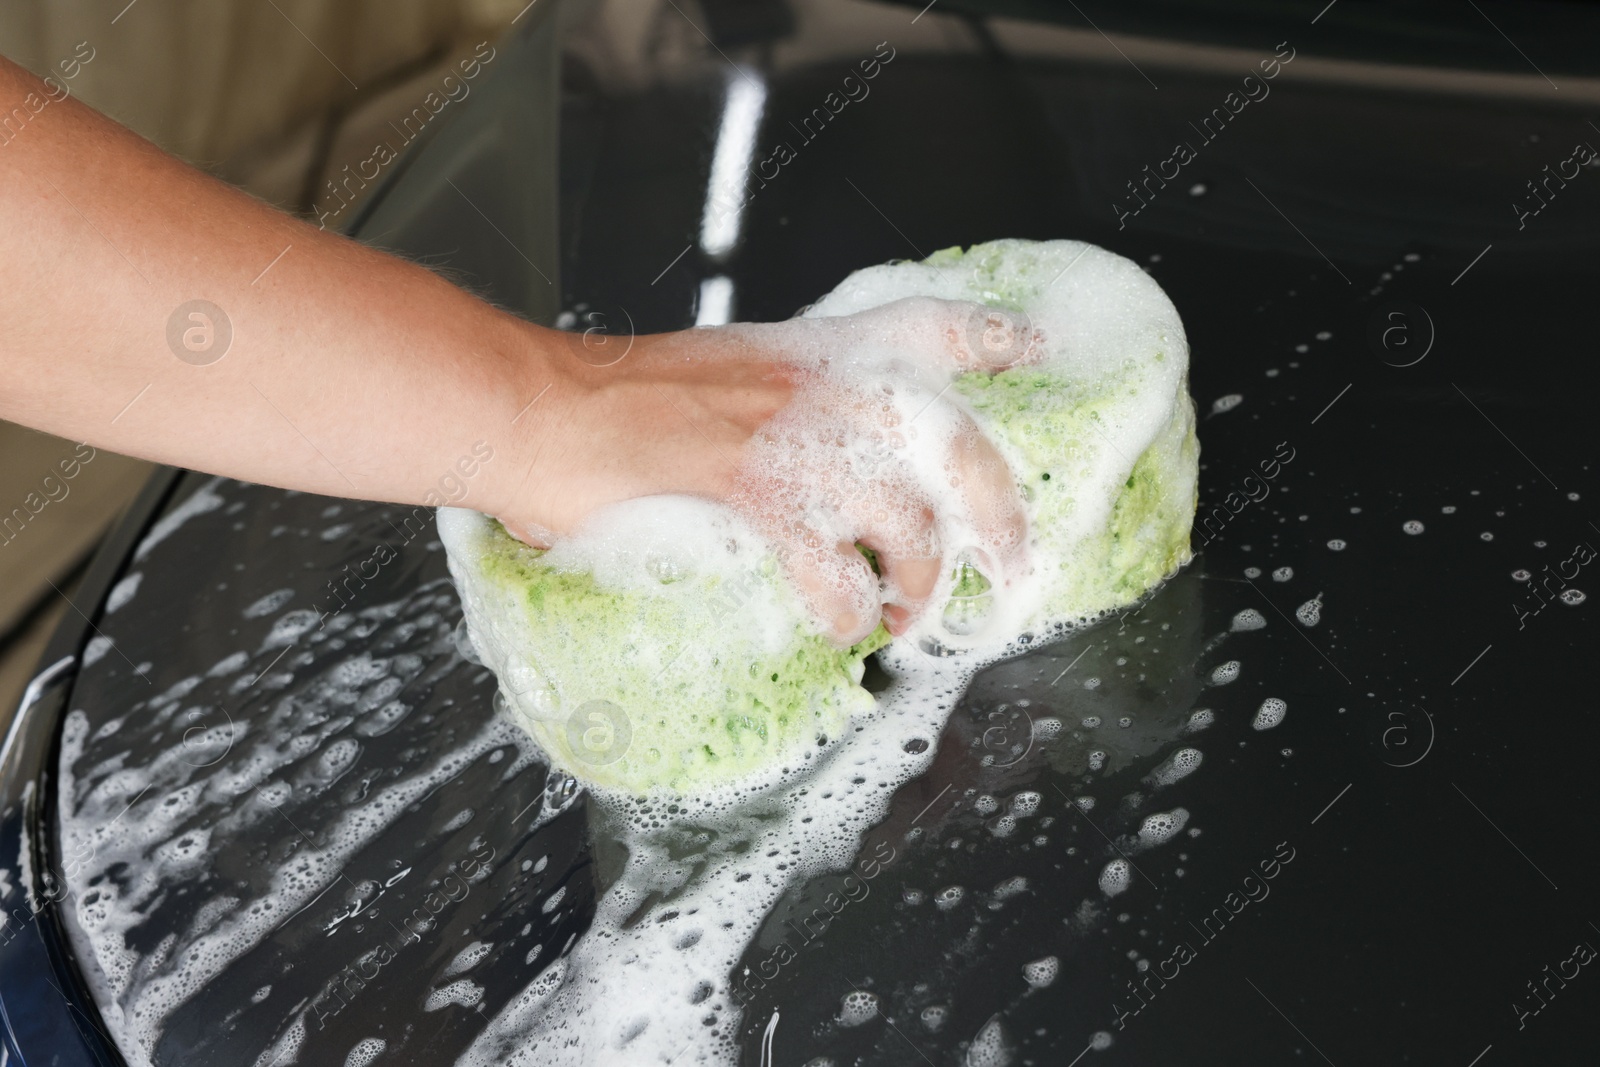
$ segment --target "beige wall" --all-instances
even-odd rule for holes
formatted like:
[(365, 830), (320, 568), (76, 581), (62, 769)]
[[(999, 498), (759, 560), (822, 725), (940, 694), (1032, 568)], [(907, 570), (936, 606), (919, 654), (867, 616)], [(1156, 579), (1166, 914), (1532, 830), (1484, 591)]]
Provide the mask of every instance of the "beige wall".
[(136, 0), (124, 10), (120, 0), (7, 0), (0, 8), (0, 52), (41, 74), (54, 72), (86, 42), (93, 55), (68, 84), (78, 97), (178, 155), (249, 187), (282, 204), (299, 195), (302, 175), (293, 173), (296, 163), (311, 165), (316, 142), (349, 112), (437, 62), (466, 38), (496, 37), (526, 5), (525, 0)]

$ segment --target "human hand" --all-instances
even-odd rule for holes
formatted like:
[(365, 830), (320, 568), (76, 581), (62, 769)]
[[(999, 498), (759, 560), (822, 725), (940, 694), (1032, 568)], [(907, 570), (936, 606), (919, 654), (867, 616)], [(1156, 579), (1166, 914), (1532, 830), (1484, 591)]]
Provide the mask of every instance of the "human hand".
[[(1026, 564), (1026, 521), (1013, 478), (1002, 456), (945, 392), (957, 374), (998, 370), (1039, 359), (1042, 339), (1021, 319), (975, 304), (915, 298), (849, 316), (706, 328), (634, 338), (625, 358), (599, 368), (574, 359), (564, 407), (543, 413), (548, 425), (530, 473), (499, 517), (514, 534), (537, 545), (573, 531), (597, 508), (633, 497), (669, 493), (691, 494), (728, 503), (769, 540), (825, 633), (841, 647), (863, 639), (882, 618), (891, 633), (902, 633), (920, 614), (959, 550), (979, 556), (981, 569), (997, 587), (1020, 577)], [(880, 574), (875, 574), (857, 545), (873, 550)]]

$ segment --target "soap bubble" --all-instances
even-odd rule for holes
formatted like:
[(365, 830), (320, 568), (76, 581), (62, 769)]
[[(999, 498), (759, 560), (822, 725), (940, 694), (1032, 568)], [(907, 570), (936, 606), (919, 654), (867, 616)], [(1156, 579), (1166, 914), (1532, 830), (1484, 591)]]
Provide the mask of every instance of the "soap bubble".
[(1287, 705), (1284, 700), (1274, 697), (1269, 697), (1259, 706), (1252, 723), (1253, 729), (1260, 731), (1270, 729), (1280, 724), (1286, 715)]
[(1009, 1067), (1014, 1053), (1000, 1020), (1000, 1016), (996, 1014), (985, 1023), (968, 1048), (963, 1067)]
[(1024, 791), (1016, 794), (1011, 801), (1011, 809), (1018, 817), (1025, 817), (1033, 815), (1038, 809), (1041, 802), (1041, 794), (1035, 791)]
[(1144, 819), (1138, 834), (1139, 841), (1142, 847), (1151, 848), (1163, 843), (1179, 833), (1186, 826), (1190, 813), (1184, 808), (1178, 807), (1169, 812), (1151, 814)]
[(1314, 627), (1320, 624), (1322, 609), (1322, 595), (1320, 592), (1316, 597), (1302, 604), (1296, 608), (1295, 614), (1297, 618), (1304, 626)]
[(1235, 614), (1230, 625), (1230, 629), (1235, 632), (1247, 632), (1262, 629), (1267, 625), (1265, 617), (1258, 610), (1251, 608), (1246, 608)]
[(868, 1022), (878, 1014), (878, 996), (868, 991), (854, 990), (842, 997), (837, 1021), (843, 1027), (856, 1027)]
[(1023, 966), (1023, 977), (1029, 986), (1036, 989), (1048, 987), (1056, 980), (1060, 969), (1060, 962), (1058, 957), (1052, 955), (1031, 961)]
[(1119, 858), (1107, 863), (1099, 876), (1098, 885), (1106, 897), (1115, 897), (1127, 889), (1131, 881), (1131, 866), (1127, 860)]
[(1170, 785), (1186, 777), (1199, 767), (1203, 761), (1203, 755), (1199, 750), (1192, 748), (1184, 748), (1179, 750), (1161, 764), (1151, 774), (1149, 779), (1159, 787)]

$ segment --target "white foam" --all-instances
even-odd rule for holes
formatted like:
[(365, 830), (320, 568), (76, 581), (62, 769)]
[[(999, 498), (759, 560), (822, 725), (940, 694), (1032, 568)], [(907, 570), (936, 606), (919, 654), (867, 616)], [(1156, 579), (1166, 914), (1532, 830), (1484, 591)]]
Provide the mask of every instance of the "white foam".
[(107, 595), (104, 609), (108, 614), (116, 611), (122, 607), (136, 595), (142, 581), (143, 573), (136, 571), (125, 576), (114, 585)]
[(431, 1012), (453, 1005), (471, 1008), (482, 999), (484, 988), (464, 977), (430, 992), (424, 1003), (424, 1011)]
[(1060, 969), (1060, 958), (1052, 955), (1028, 962), (1023, 967), (1023, 977), (1029, 986), (1036, 989), (1048, 987), (1057, 979)]
[(1099, 887), (1108, 898), (1117, 896), (1129, 887), (1131, 880), (1131, 866), (1126, 859), (1118, 858), (1108, 862), (1102, 870), (1098, 880)]
[[(884, 657), (897, 682), (882, 696), (878, 713), (861, 721), (847, 744), (832, 749), (804, 780), (764, 794), (729, 788), (695, 806), (695, 825), (714, 831), (700, 869), (689, 870), (674, 858), (678, 838), (665, 830), (673, 823), (659, 804), (596, 792), (607, 832), (628, 850), (627, 867), (598, 905), (591, 928), (565, 959), (562, 971), (534, 1004), (519, 997), (497, 1015), (461, 1062), (463, 1067), (514, 1064), (587, 1064), (601, 1048), (632, 1062), (664, 1062), (681, 1053), (681, 1065), (732, 1062), (739, 1009), (727, 980), (757, 927), (789, 885), (821, 872), (845, 868), (856, 857), (862, 832), (882, 819), (895, 788), (924, 771), (935, 751), (907, 752), (900, 741), (909, 734), (935, 737), (971, 670), (891, 652)], [(644, 899), (670, 897), (675, 918), (628, 922)], [(960, 887), (946, 887), (934, 896), (940, 908), (954, 908), (966, 895)]]
[(1265, 617), (1258, 610), (1251, 608), (1240, 610), (1233, 618), (1230, 629), (1235, 632), (1247, 632), (1262, 629), (1267, 625)]
[(367, 1067), (383, 1053), (387, 1046), (387, 1042), (381, 1038), (369, 1037), (361, 1040), (351, 1049), (345, 1061), (345, 1067)]
[(475, 966), (492, 950), (494, 944), (478, 941), (473, 941), (456, 955), (443, 973), (448, 977), (463, 973)]
[(219, 477), (214, 477), (201, 486), (178, 506), (151, 526), (150, 530), (137, 547), (134, 554), (135, 562), (142, 561), (148, 553), (191, 519), (215, 510), (225, 503), (224, 499), (214, 491), (223, 480)]
[(1139, 845), (1144, 849), (1152, 848), (1163, 843), (1179, 833), (1188, 824), (1189, 812), (1180, 806), (1169, 812), (1153, 813), (1145, 818), (1138, 833)]
[(989, 1019), (979, 1031), (968, 1048), (964, 1062), (965, 1067), (1010, 1067), (1014, 1054), (1010, 1040), (1004, 1029), (1000, 1016), (996, 1014)]
[(1256, 713), (1252, 722), (1253, 729), (1261, 731), (1273, 728), (1282, 723), (1287, 711), (1287, 703), (1280, 698), (1270, 697), (1263, 701)]
[(1154, 770), (1149, 777), (1153, 783), (1160, 787), (1173, 784), (1197, 770), (1203, 761), (1203, 754), (1197, 749), (1187, 747), (1177, 751)]
[[(412, 805), (452, 779), (477, 758), (520, 739), (515, 727), (497, 720), (404, 776), (374, 787), (320, 828), (317, 843), (303, 845), (278, 808), (309, 802), (331, 787), (358, 760), (359, 742), (336, 736), (351, 720), (333, 709), (352, 709), (397, 670), (409, 680), (422, 672), (423, 658), (409, 653), (381, 661), (369, 654), (338, 662), (301, 680), (294, 699), (271, 703), (247, 724), (233, 721), (219, 709), (186, 705), (201, 678), (185, 677), (131, 713), (191, 725), (178, 743), (141, 766), (85, 765), (90, 735), (86, 713), (74, 709), (63, 719), (57, 811), (64, 854), (89, 858), (68, 868), (67, 914), (87, 980), (124, 1057), (137, 1067), (146, 1067), (169, 1014), (336, 882), (356, 854)], [(222, 893), (202, 902), (192, 926), (156, 952), (135, 952), (128, 941), (159, 901), (189, 879), (207, 854), (212, 823), (220, 817), (231, 832), (283, 832), (296, 851), (263, 874), (263, 883), (248, 902)], [(401, 631), (427, 633), (421, 622), (433, 615), (434, 647), (447, 648), (448, 628), (423, 606), (448, 593), (442, 582), (421, 586), (405, 600), (348, 613), (370, 625), (373, 648), (397, 640)], [(277, 1036), (259, 1062), (292, 1062), (306, 1036), (304, 1007)], [(137, 873), (127, 878), (107, 874), (118, 869)], [(410, 617), (394, 617), (409, 605)]]
[(879, 1011), (879, 1000), (875, 993), (859, 990), (853, 990), (842, 997), (837, 1020), (841, 1026), (849, 1028), (862, 1025), (877, 1016)]

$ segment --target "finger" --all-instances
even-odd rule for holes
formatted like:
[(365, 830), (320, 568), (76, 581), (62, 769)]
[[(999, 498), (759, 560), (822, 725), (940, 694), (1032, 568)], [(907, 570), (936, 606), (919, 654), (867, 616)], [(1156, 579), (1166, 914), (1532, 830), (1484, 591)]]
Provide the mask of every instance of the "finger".
[(503, 516), (496, 518), (512, 537), (535, 549), (547, 550), (554, 544), (555, 532), (533, 521), (520, 521)]
[(1022, 577), (1026, 566), (1027, 521), (1015, 478), (1003, 456), (965, 413), (957, 411), (957, 430), (949, 444), (949, 470), (952, 487), (960, 491), (978, 548), (990, 556), (998, 573), (984, 575), (996, 586), (1011, 584)]
[(878, 334), (887, 346), (943, 371), (997, 371), (1041, 362), (1045, 353), (1045, 337), (1026, 312), (967, 301), (941, 300), (927, 296), (902, 299), (850, 317), (861, 320), (856, 332), (867, 335)]
[(787, 575), (831, 643), (843, 649), (865, 639), (876, 627), (880, 617), (878, 582), (866, 560), (851, 541), (798, 519), (767, 532)]
[(793, 320), (784, 323), (746, 324), (716, 328), (730, 354), (777, 353), (797, 364), (816, 370), (842, 358), (848, 364), (852, 350), (866, 355), (868, 364), (879, 360), (885, 351), (907, 360), (909, 368), (924, 367), (941, 379), (949, 374), (977, 370), (992, 372), (1043, 361), (1046, 338), (1024, 311), (987, 306), (976, 302), (922, 297), (908, 297), (852, 314)]
[(886, 627), (896, 636), (904, 632), (923, 611), (936, 586), (943, 564), (942, 546), (932, 502), (916, 485), (900, 475), (859, 481), (858, 491), (842, 498), (840, 509), (843, 525), (854, 541), (872, 550), (878, 562), (880, 604)]

